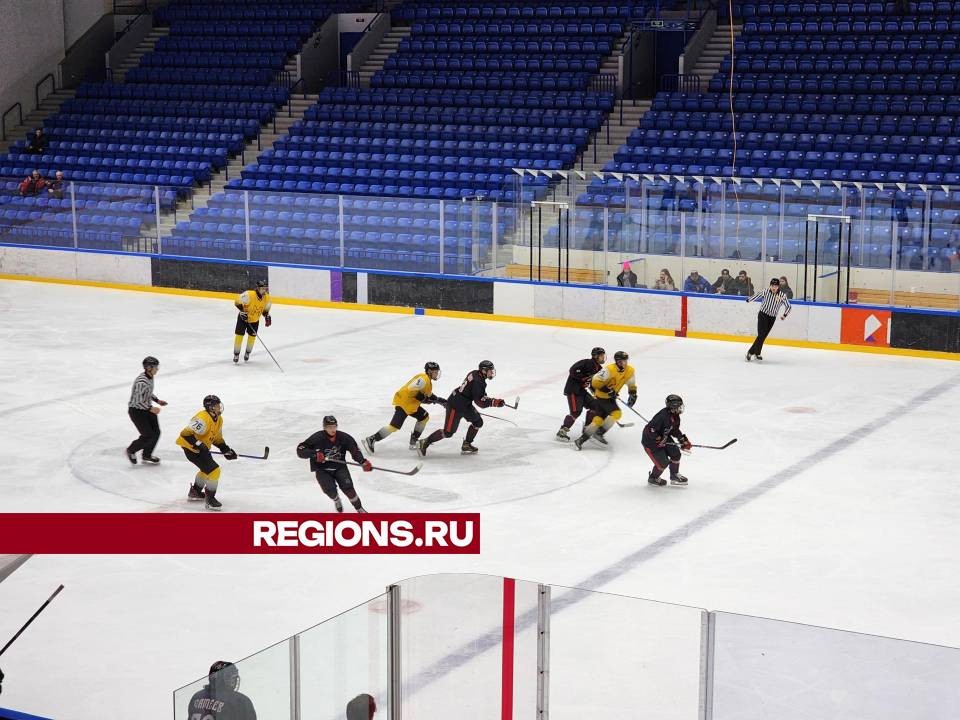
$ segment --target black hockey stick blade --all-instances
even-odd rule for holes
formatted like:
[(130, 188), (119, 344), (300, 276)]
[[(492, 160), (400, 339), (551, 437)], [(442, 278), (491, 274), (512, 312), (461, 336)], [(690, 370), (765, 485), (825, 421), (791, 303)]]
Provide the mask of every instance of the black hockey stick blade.
[[(423, 462), (418, 462), (414, 468), (408, 471), (404, 471), (377, 466), (372, 466), (373, 470), (395, 474), (410, 476), (416, 475), (421, 469), (423, 465)], [(335, 459), (329, 459), (326, 461), (359, 467), (363, 466), (359, 463)]]
[(733, 444), (737, 442), (737, 438), (735, 438), (730, 440), (722, 446), (700, 445), (695, 444), (691, 446), (700, 448), (721, 450), (725, 449)]
[[(265, 447), (262, 455), (253, 455), (247, 454), (237, 453), (237, 458), (245, 458), (259, 460), (264, 460), (268, 459), (270, 448), (269, 447)], [(211, 454), (223, 455), (222, 451), (212, 450)]]
[(506, 403), (505, 401), (504, 405), (512, 409), (517, 409), (519, 404), (519, 400), (520, 398), (521, 397), (517, 396), (514, 404)]
[(507, 418), (503, 418), (496, 415), (480, 412), (478, 414), (484, 417), (495, 419), (502, 421), (507, 422), (516, 427), (519, 427), (517, 423)]
[(617, 422), (617, 425), (622, 428), (627, 428), (632, 427), (636, 424), (635, 423), (629, 422), (625, 423)]

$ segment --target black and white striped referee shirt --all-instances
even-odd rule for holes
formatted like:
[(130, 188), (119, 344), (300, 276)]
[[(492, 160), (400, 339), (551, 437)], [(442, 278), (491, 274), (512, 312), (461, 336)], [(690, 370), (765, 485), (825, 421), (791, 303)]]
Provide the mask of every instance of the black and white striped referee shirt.
[(128, 405), (131, 408), (143, 410), (150, 410), (152, 401), (158, 400), (154, 395), (154, 380), (143, 371), (135, 380), (132, 387), (130, 399)]
[(791, 310), (791, 305), (784, 292), (773, 293), (768, 288), (757, 292), (750, 298), (749, 302), (753, 302), (762, 298), (762, 303), (760, 311), (772, 317), (776, 317), (781, 305), (785, 307), (783, 315), (784, 317), (788, 316)]

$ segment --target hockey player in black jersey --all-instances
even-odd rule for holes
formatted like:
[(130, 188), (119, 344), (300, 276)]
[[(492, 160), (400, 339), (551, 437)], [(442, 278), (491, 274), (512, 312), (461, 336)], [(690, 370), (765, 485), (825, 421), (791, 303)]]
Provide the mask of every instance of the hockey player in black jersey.
[(563, 391), (567, 401), (569, 411), (556, 435), (557, 440), (566, 442), (570, 440), (569, 431), (582, 412), (584, 408), (590, 409), (594, 398), (588, 391), (593, 376), (602, 369), (606, 357), (604, 347), (594, 347), (591, 352), (591, 357), (577, 362), (571, 367)]
[(336, 417), (329, 415), (323, 418), (323, 429), (313, 434), (297, 446), (297, 456), (310, 460), (310, 469), (314, 472), (323, 492), (334, 501), (336, 512), (343, 512), (343, 506), (337, 491), (339, 486), (358, 513), (366, 513), (359, 497), (355, 490), (348, 466), (342, 462), (348, 452), (366, 473), (372, 470), (372, 463), (363, 456), (354, 438), (349, 434), (339, 431)]
[(692, 447), (689, 439), (680, 429), (680, 416), (684, 410), (683, 398), (675, 394), (671, 394), (666, 397), (665, 408), (659, 411), (644, 428), (642, 442), (644, 449), (655, 465), (648, 475), (648, 483), (662, 487), (668, 483), (660, 476), (669, 464), (670, 480), (673, 485), (687, 485), (688, 479), (679, 473), (680, 449), (688, 450)]
[(188, 707), (187, 717), (214, 720), (256, 720), (257, 715), (249, 697), (239, 691), (240, 677), (237, 668), (232, 662), (217, 661), (211, 666), (208, 677), (208, 683), (191, 697)]
[(488, 360), (479, 362), (478, 369), (468, 373), (462, 384), (451, 393), (447, 401), (444, 427), (435, 431), (427, 438), (419, 440), (417, 447), (418, 454), (423, 457), (430, 445), (444, 438), (448, 438), (454, 435), (462, 418), (471, 423), (461, 447), (461, 454), (474, 454), (479, 451), (472, 443), (483, 424), (482, 418), (474, 407), (474, 403), (480, 408), (501, 407), (506, 403), (503, 399), (491, 398), (486, 395), (486, 382), (496, 376), (494, 364)]

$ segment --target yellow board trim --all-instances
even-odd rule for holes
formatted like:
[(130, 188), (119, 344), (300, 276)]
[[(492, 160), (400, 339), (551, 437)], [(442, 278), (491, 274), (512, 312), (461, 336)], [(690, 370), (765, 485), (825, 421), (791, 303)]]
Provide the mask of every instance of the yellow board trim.
[[(548, 318), (534, 318), (463, 311), (424, 309), (424, 314), (430, 316), (594, 330), (645, 334), (674, 337), (677, 333), (673, 330)], [(0, 280), (72, 285), (96, 288), (222, 299), (235, 299), (236, 293), (160, 287), (100, 281), (25, 276), (0, 273)], [(779, 346), (944, 360), (960, 361), (960, 353), (885, 347), (876, 347), (824, 342), (769, 338), (764, 344)], [(345, 310), (353, 310), (399, 314), (413, 314), (416, 308), (357, 303), (274, 297), (275, 304)], [(752, 342), (750, 337), (725, 334), (698, 332), (687, 332), (687, 338), (742, 343)]]

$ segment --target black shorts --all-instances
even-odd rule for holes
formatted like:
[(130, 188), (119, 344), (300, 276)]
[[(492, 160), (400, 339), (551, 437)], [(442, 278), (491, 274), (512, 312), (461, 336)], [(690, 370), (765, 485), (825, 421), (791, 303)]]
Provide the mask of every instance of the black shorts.
[(604, 419), (619, 409), (618, 405), (615, 398), (604, 399), (598, 398), (595, 398), (590, 409), (598, 416)]
[(574, 417), (578, 417), (585, 407), (588, 410), (593, 408), (594, 398), (588, 394), (581, 387), (578, 391), (576, 390), (566, 393), (566, 397), (568, 404), (569, 414)]
[(354, 494), (354, 487), (350, 473), (348, 468), (344, 466), (321, 466), (315, 471), (316, 478), (323, 492), (329, 497), (336, 497), (338, 487), (349, 496)]
[(448, 402), (446, 410), (444, 425), (444, 434), (449, 437), (457, 431), (459, 424), (462, 419), (466, 419), (470, 424), (478, 428), (482, 427), (483, 421), (479, 414), (472, 404), (462, 404), (455, 402)]
[(643, 446), (645, 451), (656, 467), (661, 470), (667, 467), (670, 462), (676, 462), (680, 460), (681, 454), (679, 448), (672, 444), (664, 446), (652, 446), (644, 444)]
[(206, 447), (202, 447), (198, 452), (192, 452), (186, 448), (182, 448), (186, 458), (202, 472), (208, 475), (220, 466), (214, 460), (210, 451)]
[(415, 413), (409, 414), (402, 408), (398, 406), (395, 406), (395, 411), (389, 425), (399, 430), (408, 416), (414, 418), (418, 421), (421, 421), (428, 417), (427, 411), (420, 405)]
[(237, 321), (235, 328), (235, 335), (243, 335), (246, 333), (252, 336), (256, 336), (258, 331), (259, 321), (252, 322), (246, 321), (238, 314)]

